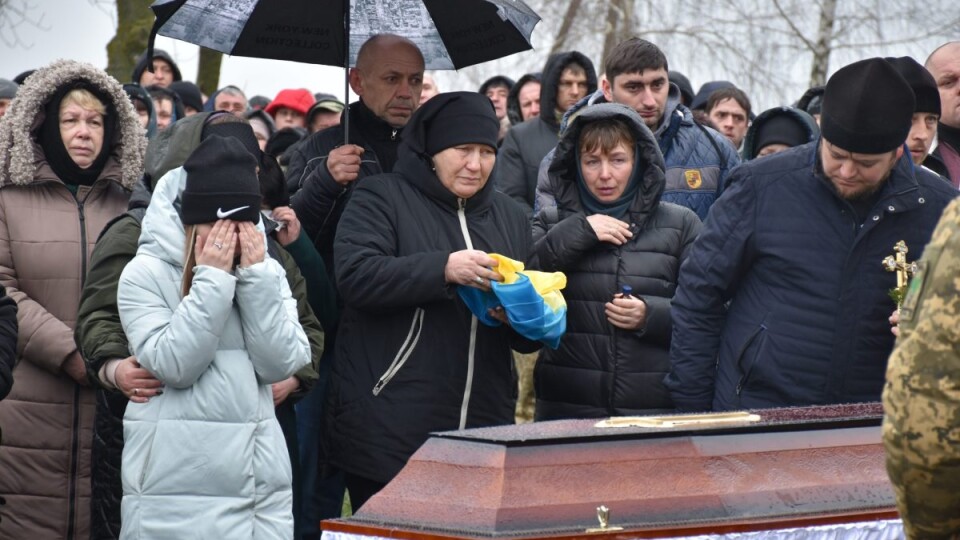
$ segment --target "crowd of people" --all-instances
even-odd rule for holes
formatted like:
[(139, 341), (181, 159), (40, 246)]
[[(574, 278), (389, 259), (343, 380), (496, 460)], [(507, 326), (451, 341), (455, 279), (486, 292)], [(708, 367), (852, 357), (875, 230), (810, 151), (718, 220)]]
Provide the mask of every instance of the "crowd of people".
[[(363, 43), (349, 77), (354, 103), (304, 89), (283, 89), (271, 100), (228, 85), (204, 96), (164, 50), (140, 57), (127, 85), (91, 65), (65, 59), (0, 83), (0, 502), (0, 539), (320, 538), (319, 521), (340, 515), (345, 492), (356, 511), (388, 483), (432, 432), (545, 420), (885, 401), (888, 463), (908, 535), (954, 534), (956, 418), (954, 325), (958, 292), (953, 275), (960, 177), (960, 42), (946, 43), (925, 58), (868, 58), (843, 67), (793, 104), (755, 112), (748, 94), (729, 81), (707, 81), (697, 93), (656, 44), (634, 37), (617, 44), (599, 66), (577, 50), (551, 54), (540, 72), (489, 77), (477, 91), (441, 92), (415, 42), (385, 33)], [(501, 306), (479, 319), (457, 294), (462, 287), (489, 291), (503, 281), (494, 254), (566, 276), (566, 332), (556, 348), (523, 336)], [(901, 307), (888, 294), (898, 279), (880, 263), (902, 239), (921, 268)], [(932, 418), (948, 424), (937, 442), (923, 438)], [(938, 359), (928, 369), (919, 355)]]

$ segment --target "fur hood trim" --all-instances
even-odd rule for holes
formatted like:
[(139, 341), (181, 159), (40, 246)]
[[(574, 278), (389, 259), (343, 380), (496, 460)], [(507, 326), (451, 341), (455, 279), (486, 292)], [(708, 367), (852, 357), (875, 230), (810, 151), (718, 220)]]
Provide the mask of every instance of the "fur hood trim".
[(31, 135), (46, 104), (59, 87), (77, 80), (84, 80), (99, 89), (112, 100), (112, 105), (118, 113), (117, 128), (114, 140), (109, 143), (113, 159), (120, 165), (121, 173), (120, 184), (129, 190), (141, 178), (147, 143), (144, 130), (140, 125), (138, 115), (119, 82), (102, 70), (88, 64), (70, 60), (59, 60), (46, 67), (38, 70), (25, 81), (0, 124), (0, 185), (28, 185), (34, 180), (38, 165), (35, 150), (36, 144)]

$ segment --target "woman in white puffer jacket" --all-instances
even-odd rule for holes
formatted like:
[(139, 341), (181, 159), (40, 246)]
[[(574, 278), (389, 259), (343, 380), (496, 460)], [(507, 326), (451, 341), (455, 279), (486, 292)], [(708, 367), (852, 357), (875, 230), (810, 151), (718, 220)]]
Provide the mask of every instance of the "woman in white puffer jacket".
[(310, 349), (281, 265), (265, 254), (265, 237), (259, 219), (260, 196), (255, 160), (235, 138), (210, 137), (197, 148), (181, 169), (172, 170), (158, 184), (145, 217), (137, 255), (123, 271), (118, 287), (118, 308), (132, 351), (142, 366), (165, 384), (163, 393), (142, 404), (130, 403), (124, 419), (122, 539), (244, 538), (249, 539), (289, 539), (293, 537), (291, 470), (283, 435), (274, 415), (271, 383), (284, 380), (310, 361)]

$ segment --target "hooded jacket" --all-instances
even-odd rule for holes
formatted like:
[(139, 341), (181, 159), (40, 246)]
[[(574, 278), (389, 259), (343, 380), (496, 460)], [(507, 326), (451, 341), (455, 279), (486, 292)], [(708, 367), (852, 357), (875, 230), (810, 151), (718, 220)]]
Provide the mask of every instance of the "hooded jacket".
[[(567, 331), (557, 350), (543, 349), (535, 369), (537, 420), (635, 415), (673, 409), (672, 402), (662, 382), (669, 369), (669, 346), (671, 335), (670, 305), (681, 265), (700, 230), (700, 219), (689, 209), (660, 201), (665, 184), (663, 159), (654, 136), (635, 112), (619, 104), (601, 104), (585, 109), (564, 133), (551, 168), (553, 188), (557, 196), (557, 207), (541, 211), (534, 221), (535, 257), (531, 265), (546, 271), (563, 271), (566, 275)], [(577, 148), (583, 127), (605, 118), (618, 118), (626, 122), (637, 142), (638, 160), (633, 171), (641, 185), (626, 215), (621, 219), (629, 223), (634, 236), (621, 246), (599, 241), (587, 218), (589, 214), (582, 205), (578, 187), (579, 166)], [(625, 284), (632, 287), (634, 295), (645, 302), (647, 310), (645, 327), (631, 332), (611, 326), (604, 313), (604, 306)]]
[(146, 135), (148, 139), (152, 139), (157, 134), (157, 115), (152, 98), (146, 90), (138, 84), (128, 83), (123, 85), (123, 89), (131, 100), (136, 100), (142, 103), (146, 108), (148, 115), (148, 124), (146, 127)]
[(142, 366), (165, 384), (164, 393), (143, 404), (129, 403), (124, 416), (122, 539), (181, 538), (185, 537), (212, 538), (290, 539), (293, 535), (291, 470), (283, 435), (274, 413), (271, 384), (286, 379), (311, 361), (309, 341), (298, 321), (297, 309), (280, 264), (271, 258), (231, 273), (198, 264), (189, 294), (181, 298), (185, 234), (174, 201), (186, 182), (186, 172), (181, 168), (166, 174), (159, 183), (145, 215), (137, 255), (122, 272), (117, 293), (118, 310), (132, 351)]
[[(136, 112), (119, 83), (96, 67), (72, 61), (59, 61), (34, 73), (20, 89), (17, 100), (0, 125), (0, 280), (19, 307), (19, 358), (14, 374), (18, 384), (0, 407), (0, 423), (5, 427), (5, 444), (0, 450), (0, 492), (8, 498), (7, 513), (18, 519), (3, 522), (3, 533), (12, 538), (48, 538), (87, 539), (90, 502), (90, 451), (95, 391), (75, 382), (62, 371), (62, 364), (77, 350), (73, 329), (90, 253), (104, 225), (125, 210), (131, 189), (142, 173), (146, 140)], [(44, 106), (60, 87), (82, 79), (108, 98), (117, 115), (113, 141), (104, 141), (104, 149), (110, 153), (98, 179), (91, 186), (78, 185), (75, 195), (53, 172), (34, 134), (45, 118)]]
[(819, 136), (820, 130), (813, 117), (800, 109), (786, 106), (782, 106), (766, 110), (757, 116), (751, 124), (745, 136), (742, 151), (742, 157), (744, 162), (755, 159), (759, 148), (754, 148), (757, 135), (761, 127), (774, 117), (785, 116), (794, 120), (797, 125), (801, 126), (807, 137), (805, 143), (815, 141)]
[(540, 84), (541, 80), (541, 76), (539, 72), (537, 73), (529, 73), (522, 76), (512, 87), (508, 95), (507, 106), (507, 112), (511, 125), (517, 125), (523, 122), (523, 118), (519, 100), (519, 93), (526, 84), (533, 82)]
[(470, 199), (460, 199), (444, 187), (431, 169), (424, 150), (426, 119), (416, 113), (405, 128), (395, 173), (360, 179), (338, 228), (334, 250), (338, 286), (345, 306), (338, 330), (336, 355), (325, 410), (325, 440), (332, 463), (349, 473), (383, 484), (393, 478), (432, 432), (513, 423), (516, 384), (513, 380), (511, 347), (528, 352), (538, 346), (523, 339), (506, 326), (490, 327), (480, 324), (443, 276), (450, 253), (470, 248), (525, 261), (530, 252), (531, 242), (527, 216), (510, 199), (494, 190), (490, 181)]
[(678, 408), (683, 411), (718, 411), (872, 401), (880, 400), (887, 359), (895, 342), (887, 319), (896, 307), (887, 292), (896, 285), (896, 276), (880, 264), (900, 239), (906, 242), (911, 260), (920, 257), (944, 208), (958, 193), (933, 173), (913, 166), (909, 154), (900, 158), (880, 191), (879, 198), (861, 224), (851, 203), (839, 197), (818, 162), (820, 140), (741, 165), (731, 176), (728, 189), (713, 208), (701, 234), (681, 271), (679, 286), (673, 302), (673, 340), (671, 344), (671, 372), (665, 381)]
[(547, 61), (542, 74), (540, 101), (540, 116), (515, 126), (508, 132), (498, 153), (497, 165), (492, 176), (496, 188), (522, 205), (527, 211), (528, 215), (532, 215), (539, 167), (544, 156), (557, 145), (560, 123), (557, 117), (557, 94), (560, 78), (565, 68), (572, 63), (580, 65), (587, 72), (588, 96), (597, 90), (597, 76), (592, 62), (581, 53), (573, 51), (553, 54)]
[[(675, 84), (671, 83), (665, 108), (664, 119), (654, 133), (664, 158), (666, 169), (666, 183), (662, 199), (692, 209), (702, 221), (706, 219), (710, 207), (722, 192), (730, 173), (740, 162), (739, 156), (727, 139), (715, 130), (696, 123), (689, 109), (680, 104), (680, 91)], [(547, 154), (540, 166), (536, 198), (537, 209), (555, 206), (548, 169), (553, 157), (553, 152)], [(587, 106), (606, 102), (601, 90), (575, 104), (564, 116), (560, 131)]]
[[(150, 201), (151, 193), (160, 177), (183, 163), (199, 143), (205, 120), (213, 113), (198, 113), (171, 126), (151, 141), (144, 178), (153, 178), (149, 191), (143, 182), (137, 183), (131, 196), (128, 211), (106, 226), (90, 258), (90, 269), (82, 293), (77, 323), (76, 340), (83, 352), (91, 379), (101, 385), (99, 371), (107, 361), (129, 356), (129, 345), (122, 329), (117, 306), (117, 286), (122, 270), (136, 254), (143, 218)], [(128, 403), (127, 397), (117, 390), (101, 388), (98, 392), (93, 444), (91, 540), (111, 540), (119, 537), (122, 490), (120, 471), (123, 443), (122, 419)], [(284, 265), (289, 286), (297, 300), (301, 323), (310, 340), (313, 357), (318, 360), (323, 350), (323, 333), (306, 302), (306, 285), (293, 259), (277, 247), (278, 260)], [(317, 377), (314, 367), (309, 365), (296, 373), (301, 382), (300, 395), (309, 389)]]
[(143, 74), (152, 64), (152, 60), (158, 58), (167, 62), (171, 67), (173, 75), (173, 81), (182, 81), (182, 76), (178, 66), (170, 54), (163, 50), (159, 49), (153, 49), (153, 56), (148, 59), (146, 51), (137, 58), (137, 62), (131, 75), (133, 83), (140, 84), (140, 80)]

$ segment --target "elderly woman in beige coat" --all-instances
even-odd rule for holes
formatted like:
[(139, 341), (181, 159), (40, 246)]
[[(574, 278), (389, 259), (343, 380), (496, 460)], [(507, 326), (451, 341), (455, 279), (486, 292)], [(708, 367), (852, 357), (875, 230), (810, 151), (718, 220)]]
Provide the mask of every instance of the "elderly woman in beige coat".
[(74, 341), (74, 328), (87, 261), (101, 230), (108, 222), (125, 211), (131, 188), (141, 175), (146, 141), (135, 111), (117, 81), (92, 65), (60, 60), (28, 77), (0, 125), (0, 281), (18, 305), (19, 338), (13, 390), (0, 405), (0, 423), (5, 429), (0, 455), (0, 494), (7, 498), (0, 539), (87, 539), (89, 535), (90, 485), (90, 452), (95, 398), (87, 380), (83, 358)]

